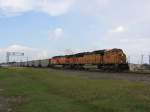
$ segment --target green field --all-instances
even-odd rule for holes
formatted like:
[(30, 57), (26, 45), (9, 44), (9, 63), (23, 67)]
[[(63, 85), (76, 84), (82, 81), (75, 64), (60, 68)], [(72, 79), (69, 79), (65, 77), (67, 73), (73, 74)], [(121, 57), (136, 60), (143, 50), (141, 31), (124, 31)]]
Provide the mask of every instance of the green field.
[[(0, 98), (6, 99), (7, 103), (3, 104), (3, 108), (8, 108), (12, 112), (150, 112), (150, 85), (148, 84), (133, 82), (117, 80), (96, 80), (90, 79), (76, 75), (74, 72), (66, 75), (67, 72), (61, 71), (62, 70), (39, 69), (15, 68), (6, 68), (4, 69), (0, 69)], [(4, 103), (1, 100), (0, 103)]]

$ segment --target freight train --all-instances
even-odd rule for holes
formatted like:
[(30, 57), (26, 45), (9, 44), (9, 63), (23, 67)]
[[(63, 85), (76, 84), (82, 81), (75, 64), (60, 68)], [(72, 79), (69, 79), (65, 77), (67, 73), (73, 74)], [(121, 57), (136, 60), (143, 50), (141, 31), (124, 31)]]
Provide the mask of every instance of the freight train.
[(120, 49), (114, 48), (116, 49), (104, 50), (99, 50), (91, 52), (84, 52), (76, 54), (71, 55), (57, 56), (53, 57), (49, 59), (40, 60), (36, 60), (25, 62), (17, 62), (12, 64), (12, 66), (27, 67), (53, 67), (60, 66), (61, 68), (78, 69), (84, 69), (86, 65), (87, 66), (97, 66), (97, 69), (108, 70), (112, 70), (121, 71), (128, 70), (129, 68), (126, 56), (122, 49)]

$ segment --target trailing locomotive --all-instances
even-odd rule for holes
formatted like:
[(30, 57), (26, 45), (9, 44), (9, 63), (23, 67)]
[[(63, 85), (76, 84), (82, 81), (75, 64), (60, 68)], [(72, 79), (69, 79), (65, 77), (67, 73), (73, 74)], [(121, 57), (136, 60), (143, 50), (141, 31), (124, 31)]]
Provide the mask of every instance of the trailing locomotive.
[(14, 66), (34, 67), (54, 67), (59, 66), (63, 68), (78, 69), (84, 69), (86, 65), (87, 66), (97, 66), (98, 69), (109, 70), (114, 70), (116, 71), (123, 70), (121, 71), (130, 69), (129, 68), (127, 61), (127, 59), (125, 53), (121, 50), (123, 49), (112, 49), (108, 50), (101, 50), (90, 52), (85, 52), (71, 55), (57, 56), (54, 57), (50, 59), (39, 60), (35, 60), (26, 62), (14, 63)]

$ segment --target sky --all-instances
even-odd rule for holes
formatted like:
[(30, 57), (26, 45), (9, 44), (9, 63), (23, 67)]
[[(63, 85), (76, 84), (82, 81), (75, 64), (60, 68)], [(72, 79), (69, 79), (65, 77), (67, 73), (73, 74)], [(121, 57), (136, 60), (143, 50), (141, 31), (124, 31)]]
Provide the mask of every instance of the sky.
[(27, 60), (27, 56), (29, 60), (36, 59), (40, 59), (49, 58), (56, 55), (62, 55), (103, 49), (120, 48), (124, 51), (131, 62), (136, 63), (140, 63), (141, 59), (141, 55), (144, 55), (144, 63), (148, 62), (148, 55), (150, 55), (150, 0), (0, 0), (0, 39), (1, 37), (0, 46), (0, 63), (5, 61), (6, 52), (24, 52), (26, 56), (22, 57), (15, 57), (11, 60)]

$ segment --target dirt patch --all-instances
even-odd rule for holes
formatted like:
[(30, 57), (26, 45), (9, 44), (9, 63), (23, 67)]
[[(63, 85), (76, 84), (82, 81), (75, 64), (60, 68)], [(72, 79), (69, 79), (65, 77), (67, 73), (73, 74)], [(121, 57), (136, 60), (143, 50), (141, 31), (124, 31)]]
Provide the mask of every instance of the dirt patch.
[[(23, 99), (23, 97), (21, 96), (17, 96), (13, 97), (15, 96), (8, 98), (6, 98), (2, 96), (0, 96), (0, 112), (16, 112), (12, 110), (16, 109), (14, 108), (16, 107), (22, 103)], [(13, 108), (11, 107), (13, 104)], [(10, 104), (11, 104), (11, 105), (10, 106)]]
[(95, 72), (97, 73), (82, 73), (82, 76), (85, 76), (89, 78), (96, 79), (106, 79), (121, 80), (125, 80), (139, 82), (149, 83), (150, 85), (150, 74), (143, 74), (129, 73), (103, 73), (101, 72), (99, 73)]
[(12, 110), (9, 106), (8, 101), (9, 100), (1, 96), (0, 97), (0, 112), (12, 112)]

